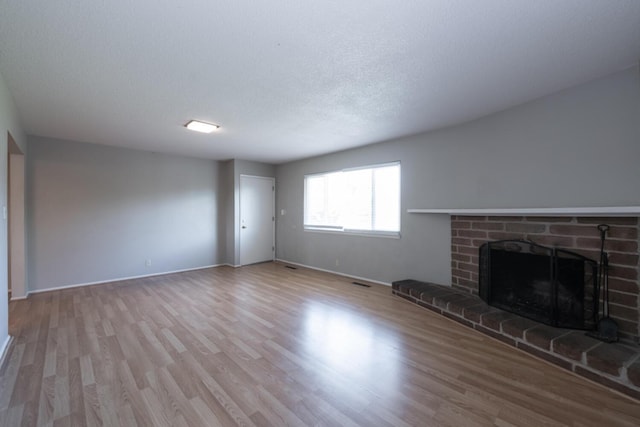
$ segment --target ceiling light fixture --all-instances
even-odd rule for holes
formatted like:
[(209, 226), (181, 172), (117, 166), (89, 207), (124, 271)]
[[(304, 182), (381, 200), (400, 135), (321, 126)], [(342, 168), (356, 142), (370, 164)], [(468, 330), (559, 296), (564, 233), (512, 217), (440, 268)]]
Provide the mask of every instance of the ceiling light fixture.
[(184, 126), (188, 129), (199, 132), (206, 133), (210, 133), (218, 129), (221, 126), (213, 124), (195, 120), (191, 120)]

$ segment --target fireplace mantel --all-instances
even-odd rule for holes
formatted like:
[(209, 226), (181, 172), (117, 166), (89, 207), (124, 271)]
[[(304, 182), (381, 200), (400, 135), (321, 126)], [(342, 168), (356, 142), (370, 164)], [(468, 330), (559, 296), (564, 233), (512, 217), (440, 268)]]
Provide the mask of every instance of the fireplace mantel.
[(447, 209), (408, 209), (407, 213), (428, 214), (444, 214), (462, 216), (560, 216), (576, 217), (578, 216), (597, 217), (640, 217), (640, 206), (620, 206), (616, 207), (577, 207), (555, 208), (491, 208), (459, 209), (455, 208)]

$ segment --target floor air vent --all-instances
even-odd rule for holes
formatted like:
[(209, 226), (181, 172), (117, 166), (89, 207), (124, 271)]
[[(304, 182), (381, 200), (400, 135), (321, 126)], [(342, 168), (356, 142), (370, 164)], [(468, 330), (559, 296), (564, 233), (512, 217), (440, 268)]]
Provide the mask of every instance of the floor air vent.
[(370, 288), (371, 286), (372, 285), (363, 284), (365, 283), (355, 282), (355, 281), (351, 283), (354, 285), (355, 285), (363, 287)]
[(296, 270), (297, 268), (298, 267), (294, 267), (292, 266), (286, 265), (285, 268), (292, 269), (292, 270)]

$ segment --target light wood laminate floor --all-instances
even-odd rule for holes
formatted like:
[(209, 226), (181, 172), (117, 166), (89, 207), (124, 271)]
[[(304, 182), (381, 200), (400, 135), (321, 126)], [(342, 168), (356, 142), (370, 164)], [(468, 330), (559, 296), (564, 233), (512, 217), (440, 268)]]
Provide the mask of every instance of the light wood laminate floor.
[(251, 426), (518, 426), (640, 426), (640, 402), (627, 398), (391, 295), (390, 288), (378, 285), (366, 288), (353, 285), (346, 278), (304, 269), (292, 270), (270, 263), (235, 269), (224, 267), (38, 294), (10, 304), (10, 333), (16, 338), (0, 373), (0, 425), (85, 426), (218, 426), (242, 425)]

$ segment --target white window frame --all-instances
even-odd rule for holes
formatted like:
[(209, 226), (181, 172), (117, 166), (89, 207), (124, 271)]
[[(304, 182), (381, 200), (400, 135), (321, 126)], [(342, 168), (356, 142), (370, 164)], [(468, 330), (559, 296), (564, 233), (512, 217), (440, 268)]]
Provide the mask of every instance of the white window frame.
[[(345, 235), (360, 236), (370, 236), (390, 238), (400, 238), (401, 234), (401, 219), (402, 215), (401, 202), (402, 197), (401, 190), (401, 184), (402, 174), (400, 161), (394, 161), (385, 163), (361, 166), (310, 174), (304, 175), (303, 218), (303, 227), (305, 232), (314, 232)], [(335, 173), (346, 172), (368, 169), (384, 168), (389, 166), (398, 166), (400, 170), (398, 194), (398, 231), (365, 230), (359, 229), (352, 229), (346, 228), (341, 225), (334, 226), (330, 225), (312, 225), (306, 224), (307, 214), (307, 178), (317, 176), (323, 176)], [(375, 197), (374, 193), (371, 197)]]

